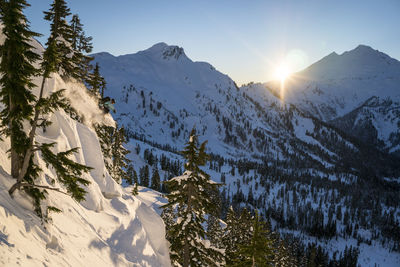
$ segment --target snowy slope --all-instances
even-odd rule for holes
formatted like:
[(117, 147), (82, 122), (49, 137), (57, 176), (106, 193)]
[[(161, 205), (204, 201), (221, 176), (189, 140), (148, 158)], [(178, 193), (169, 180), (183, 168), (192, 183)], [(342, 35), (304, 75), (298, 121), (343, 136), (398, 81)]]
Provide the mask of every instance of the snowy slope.
[[(230, 78), (206, 63), (191, 61), (185, 54), (182, 48), (159, 43), (148, 49), (137, 53), (115, 57), (107, 53), (101, 53), (93, 55), (107, 81), (108, 87), (106, 94), (116, 98), (117, 112), (114, 116), (119, 123), (124, 125), (133, 143), (138, 140), (160, 147), (167, 145), (171, 151), (181, 150), (186, 141), (191, 128), (195, 126), (203, 140), (208, 140), (208, 151), (227, 158), (252, 160), (260, 162), (281, 159), (289, 161), (302, 161), (300, 168), (310, 171), (321, 170), (326, 173), (338, 172), (338, 165), (348, 165), (348, 154), (353, 156), (349, 159), (356, 161), (358, 171), (363, 169), (362, 164), (371, 164), (358, 159), (363, 152), (349, 135), (347, 131), (339, 131), (318, 119), (318, 114), (307, 110), (307, 104), (313, 105), (312, 99), (298, 104), (280, 100), (277, 93), (260, 84), (250, 84), (239, 89)], [(374, 50), (360, 45), (353, 53), (349, 53), (350, 59), (354, 60), (354, 52), (356, 57), (366, 58), (365, 65), (383, 57), (385, 64), (394, 64), (393, 73), (397, 71), (398, 62), (382, 55), (376, 56)], [(337, 64), (323, 63), (336, 55), (331, 55), (317, 64), (330, 65), (324, 69), (328, 74), (337, 71)], [(385, 123), (378, 127), (389, 131), (397, 131), (397, 121), (394, 113), (390, 128)], [(397, 142), (396, 136), (389, 132), (378, 136), (395, 140), (386, 146), (389, 150)], [(318, 74), (313, 64), (309, 70), (314, 76)], [(341, 60), (348, 57), (346, 53), (337, 57)], [(369, 66), (363, 73), (372, 75)], [(386, 165), (385, 160), (381, 160), (379, 164)], [(395, 92), (390, 88), (386, 88), (388, 92)], [(344, 167), (344, 172), (352, 172)], [(339, 72), (338, 76), (346, 74)]]
[(384, 99), (376, 97), (372, 97), (366, 101), (366, 102), (356, 109), (349, 113), (330, 122), (340, 128), (347, 129), (355, 135), (365, 142), (377, 145), (378, 146), (383, 149), (387, 149), (390, 153), (395, 152), (400, 153), (400, 102), (395, 102), (388, 98)]
[[(262, 84), (250, 84), (238, 89), (232, 80), (206, 63), (193, 62), (186, 56), (181, 48), (160, 43), (146, 50), (133, 54), (116, 57), (107, 53), (94, 54), (95, 61), (100, 64), (102, 74), (108, 83), (106, 93), (116, 99), (117, 114), (112, 114), (119, 124), (124, 125), (130, 137), (128, 148), (134, 151), (137, 146), (142, 148), (140, 152), (129, 154), (137, 172), (148, 163), (150, 168), (159, 168), (162, 179), (168, 178), (172, 170), (160, 166), (159, 162), (146, 163), (144, 151), (149, 151), (159, 160), (163, 155), (182, 166), (183, 161), (175, 152), (181, 149), (188, 139), (188, 134), (194, 125), (199, 131), (201, 141), (208, 140), (207, 150), (224, 158), (210, 162), (207, 171), (213, 180), (227, 184), (222, 190), (226, 201), (243, 201), (239, 204), (255, 207), (264, 213), (282, 214), (282, 217), (292, 216), (295, 221), (307, 217), (310, 205), (316, 211), (323, 201), (322, 209), (326, 222), (331, 208), (336, 212), (338, 206), (349, 205), (350, 200), (360, 198), (352, 188), (372, 187), (369, 180), (359, 173), (370, 167), (386, 172), (387, 178), (397, 180), (399, 172), (391, 171), (394, 163), (385, 155), (367, 156), (378, 152), (366, 149), (345, 133), (322, 121), (315, 111), (308, 111), (306, 103), (312, 105), (312, 99), (299, 103), (281, 102), (278, 93)], [(399, 260), (399, 253), (390, 253), (387, 247), (372, 247), (361, 244), (360, 262), (367, 266), (382, 263), (384, 257), (369, 258), (368, 250), (373, 249), (381, 255), (387, 255), (394, 267)], [(354, 239), (347, 238), (338, 244), (333, 240), (319, 242), (325, 246), (343, 251), (345, 244), (354, 246)], [(367, 238), (374, 230), (374, 225), (360, 232), (360, 238)], [(338, 237), (347, 236), (344, 232), (346, 225), (338, 220)], [(394, 210), (396, 218), (400, 218), (399, 208), (388, 207), (385, 211)], [(293, 202), (293, 194), (302, 195), (297, 206)], [(367, 211), (359, 216), (363, 220), (368, 220)], [(332, 107), (341, 107), (334, 98)], [(304, 233), (305, 227), (296, 233)], [(363, 204), (356, 202), (355, 206), (359, 207)]]
[[(206, 135), (210, 143), (220, 151), (226, 151), (220, 144), (220, 130), (215, 122), (214, 116), (209, 116), (207, 110), (215, 107), (222, 108), (227, 101), (226, 91), (237, 91), (235, 84), (229, 77), (220, 73), (207, 63), (191, 61), (185, 54), (182, 48), (159, 43), (148, 49), (134, 54), (115, 57), (107, 53), (100, 53), (95, 55), (95, 61), (100, 64), (102, 75), (106, 78), (107, 86), (106, 94), (115, 98), (117, 102), (117, 121), (127, 126), (132, 132), (145, 135), (147, 139), (154, 140), (162, 144), (170, 144), (174, 146), (180, 146), (186, 140), (191, 129), (194, 125), (203, 130), (202, 134)], [(219, 111), (220, 116), (229, 116), (230, 111), (229, 106)]]
[[(285, 100), (309, 110), (316, 109), (319, 118), (329, 120), (339, 116), (342, 116), (358, 107), (368, 99), (373, 96), (384, 98), (389, 97), (393, 100), (398, 100), (400, 96), (400, 62), (379, 51), (375, 50), (367, 46), (361, 45), (353, 50), (344, 53), (340, 55), (333, 53), (325, 57), (304, 70), (294, 74), (287, 82), (286, 86)], [(326, 112), (323, 107), (333, 108), (333, 112)]]
[[(278, 98), (264, 88), (264, 92), (269, 95), (260, 97), (263, 92), (256, 94), (246, 87), (239, 89), (229, 77), (219, 72), (207, 63), (191, 61), (184, 53), (182, 48), (159, 43), (146, 50), (133, 54), (115, 57), (107, 53), (94, 54), (95, 59), (100, 65), (102, 74), (106, 79), (108, 87), (105, 93), (116, 99), (117, 114), (113, 117), (136, 139), (140, 138), (160, 144), (168, 144), (180, 150), (187, 140), (190, 130), (195, 125), (201, 136), (208, 141), (210, 151), (224, 156), (241, 157), (247, 157), (283, 154), (277, 143), (290, 139), (302, 139), (295, 130), (296, 125), (292, 123), (292, 111), (290, 105), (282, 106)], [(304, 114), (297, 113), (301, 118)]]
[[(83, 177), (91, 182), (86, 189), (85, 201), (78, 203), (67, 196), (51, 190), (44, 204), (55, 206), (63, 211), (58, 214), (50, 214), (51, 223), (44, 223), (34, 214), (32, 205), (24, 193), (16, 192), (14, 200), (9, 197), (8, 190), (14, 181), (10, 176), (10, 162), (6, 153), (9, 148), (9, 141), (6, 139), (0, 143), (0, 266), (7, 266), (170, 266), (169, 255), (164, 229), (164, 224), (152, 205), (139, 199), (151, 193), (143, 192), (137, 197), (133, 197), (129, 188), (124, 189), (112, 179), (105, 168), (98, 138), (92, 127), (93, 123), (100, 121), (114, 126), (113, 118), (99, 110), (96, 100), (89, 96), (84, 85), (72, 82), (66, 83), (57, 74), (46, 83), (45, 94), (57, 89), (67, 89), (66, 93), (72, 104), (82, 118), (82, 123), (72, 119), (63, 111), (58, 111), (51, 116), (52, 125), (44, 132), (38, 131), (37, 140), (43, 142), (57, 142), (55, 151), (63, 151), (75, 147), (81, 148), (74, 157), (77, 162), (93, 167), (92, 171)], [(38, 184), (60, 188), (64, 192), (65, 187), (57, 182), (53, 185), (51, 181), (55, 176), (55, 171), (46, 166), (39, 156), (38, 164), (43, 170)], [(35, 43), (37, 50), (41, 50), (40, 44)], [(40, 79), (34, 81), (39, 85)]]
[[(399, 150), (398, 140), (400, 133), (397, 120), (387, 116), (388, 110), (398, 110), (400, 106), (400, 62), (383, 53), (364, 45), (361, 45), (352, 50), (339, 55), (334, 52), (300, 72), (293, 74), (285, 83), (285, 102), (293, 104), (303, 112), (326, 122), (333, 121), (334, 125), (357, 138), (362, 127), (356, 123), (362, 121), (369, 121), (367, 136), (362, 136), (361, 141), (368, 143), (380, 144), (382, 148), (395, 152)], [(258, 92), (259, 97), (266, 98), (270, 93), (279, 94), (280, 84), (276, 82), (271, 82), (258, 86), (268, 88), (269, 92)], [(355, 111), (365, 110), (367, 103), (371, 98), (378, 99), (374, 105), (374, 111), (359, 113), (357, 119), (353, 118)], [(350, 126), (348, 117), (355, 119)], [(345, 124), (337, 122), (345, 120)]]

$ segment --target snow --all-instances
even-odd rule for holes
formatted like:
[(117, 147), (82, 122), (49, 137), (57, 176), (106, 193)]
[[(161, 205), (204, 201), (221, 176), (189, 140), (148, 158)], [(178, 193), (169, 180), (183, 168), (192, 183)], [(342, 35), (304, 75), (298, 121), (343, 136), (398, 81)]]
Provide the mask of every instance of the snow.
[[(59, 214), (51, 214), (52, 223), (43, 225), (37, 217), (10, 198), (6, 187), (1, 183), (0, 188), (0, 265), (5, 266), (19, 265), (24, 266), (35, 266), (39, 265), (54, 266), (169, 266), (169, 259), (167, 246), (164, 237), (164, 226), (162, 220), (153, 209), (134, 197), (125, 192), (121, 198), (115, 198), (110, 201), (105, 201), (105, 209), (101, 212), (91, 211), (73, 201), (67, 196), (50, 192), (49, 196), (57, 207), (61, 208), (63, 212)], [(0, 176), (2, 182), (11, 178)]]
[[(76, 147), (80, 148), (73, 159), (94, 169), (82, 177), (91, 182), (86, 188), (87, 192), (85, 200), (80, 204), (66, 195), (53, 191), (49, 191), (48, 198), (44, 203), (61, 209), (62, 213), (50, 213), (50, 223), (43, 222), (35, 215), (31, 202), (23, 192), (16, 192), (13, 199), (8, 195), (8, 190), (15, 180), (10, 177), (10, 161), (6, 152), (10, 146), (8, 138), (0, 142), (0, 266), (170, 266), (168, 247), (165, 237), (165, 226), (154, 206), (140, 199), (146, 199), (154, 193), (141, 191), (138, 197), (132, 196), (130, 190), (123, 188), (113, 180), (105, 169), (99, 142), (92, 125), (101, 122), (111, 125), (116, 125), (110, 114), (105, 115), (98, 107), (95, 99), (90, 96), (84, 86), (73, 81), (65, 83), (57, 74), (46, 83), (45, 94), (64, 88), (71, 103), (84, 118), (82, 123), (73, 120), (63, 111), (58, 111), (51, 116), (52, 125), (44, 131), (38, 131), (37, 142), (56, 142), (55, 151), (63, 151)], [(65, 192), (64, 186), (56, 181), (54, 185), (50, 182), (55, 176), (54, 170), (48, 168), (38, 154), (38, 165), (44, 170), (38, 181), (39, 184), (55, 187)], [(36, 47), (40, 51), (40, 45), (36, 43)], [(34, 81), (39, 84), (40, 78)]]
[[(371, 97), (389, 98), (394, 101), (400, 100), (400, 93), (398, 85), (400, 82), (400, 62), (379, 51), (365, 45), (361, 45), (352, 50), (345, 52), (340, 55), (333, 53), (325, 57), (302, 71), (294, 74), (287, 80), (286, 85), (285, 102), (294, 104), (304, 111), (325, 121), (328, 121), (343, 116), (360, 106)], [(277, 90), (278, 83), (270, 82), (266, 84), (273, 91)]]
[[(339, 142), (343, 142), (353, 150), (358, 150), (348, 139), (329, 127), (317, 125), (311, 117), (327, 120), (346, 114), (366, 101), (369, 95), (392, 96), (396, 97), (399, 82), (397, 78), (390, 78), (391, 73), (397, 73), (398, 63), (387, 58), (372, 71), (367, 68), (381, 58), (375, 56), (375, 50), (361, 48), (352, 59), (352, 66), (347, 68), (347, 55), (332, 54), (320, 64), (330, 65), (323, 77), (308, 75), (308, 80), (301, 80), (296, 84), (287, 83), (288, 91), (283, 105), (270, 84), (250, 84), (237, 89), (233, 81), (207, 63), (193, 62), (178, 47), (160, 43), (148, 49), (135, 54), (116, 56), (105, 53), (94, 54), (95, 60), (100, 64), (101, 72), (108, 82), (107, 94), (116, 99), (117, 107), (116, 120), (138, 134), (142, 134), (148, 142), (144, 142), (131, 138), (128, 148), (134, 148), (137, 143), (143, 148), (149, 148), (154, 155), (168, 154), (172, 159), (182, 161), (179, 156), (150, 146), (150, 142), (161, 144), (168, 144), (180, 150), (189, 138), (189, 132), (195, 124), (200, 138), (209, 142), (207, 147), (209, 151), (234, 160), (244, 158), (257, 161), (257, 155), (265, 155), (277, 159), (283, 159), (289, 153), (293, 155), (298, 154), (321, 162), (326, 168), (330, 168), (340, 156), (331, 151), (334, 147), (325, 145), (312, 136), (321, 135), (334, 135)], [(260, 176), (249, 182), (243, 182), (246, 178), (255, 176), (254, 170), (241, 176), (235, 169), (236, 176), (230, 174), (231, 167), (224, 165), (221, 171), (226, 174), (227, 192), (231, 198), (240, 181), (240, 191), (247, 195), (251, 188), (255, 198), (266, 194), (265, 189), (260, 185), (256, 191), (256, 182), (260, 181)], [(341, 181), (353, 184), (355, 177), (346, 173), (341, 174), (313, 169), (300, 170), (306, 174), (318, 175), (327, 181)], [(238, 138), (238, 146), (224, 141), (225, 133), (222, 117), (228, 118), (233, 124), (229, 133), (238, 137), (235, 126), (241, 126), (247, 134), (247, 142), (243, 142)], [(278, 183), (272, 185), (266, 197), (267, 206), (271, 204), (284, 185)], [(139, 155), (131, 152), (130, 157), (134, 162), (134, 166), (137, 170), (146, 164)], [(255, 149), (251, 154), (248, 149), (250, 140), (254, 146), (257, 140), (264, 145), (264, 151)], [(256, 129), (265, 134), (265, 140), (254, 138), (252, 131)], [(222, 173), (207, 169), (213, 180), (218, 180)], [(318, 205), (309, 194), (303, 204), (310, 202), (315, 209)], [(155, 196), (146, 201), (149, 205), (162, 201)], [(315, 153), (303, 142), (308, 144), (325, 153)], [(386, 248), (376, 247), (383, 254), (388, 252)], [(215, 117), (214, 107), (218, 108), (219, 120)], [(162, 103), (162, 107), (153, 111), (158, 102)], [(173, 136), (178, 129), (182, 129), (180, 136)], [(174, 179), (188, 179), (183, 174)], [(300, 148), (290, 145), (293, 140)], [(293, 126), (293, 131), (289, 130), (286, 124)], [(361, 60), (367, 54), (368, 61)], [(388, 59), (392, 65), (386, 68)], [(335, 76), (335, 68), (341, 72)], [(178, 59), (174, 56), (180, 50)], [(248, 130), (245, 126), (246, 122), (250, 125)], [(276, 205), (286, 205), (278, 201)], [(322, 197), (324, 191), (317, 194)], [(382, 259), (378, 258), (376, 262), (380, 263)], [(173, 55), (165, 58), (165, 54)], [(362, 260), (367, 256), (363, 253)], [(291, 104), (296, 104), (293, 110)], [(153, 110), (149, 107), (152, 102)]]

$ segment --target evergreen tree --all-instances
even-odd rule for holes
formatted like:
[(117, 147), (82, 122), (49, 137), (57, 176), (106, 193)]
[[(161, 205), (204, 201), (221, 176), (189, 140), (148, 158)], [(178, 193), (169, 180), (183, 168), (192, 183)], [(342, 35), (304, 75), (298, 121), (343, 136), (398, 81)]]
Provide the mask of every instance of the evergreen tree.
[(275, 265), (277, 267), (296, 266), (298, 266), (297, 262), (295, 258), (292, 254), (290, 250), (285, 244), (283, 240), (278, 240), (280, 239), (276, 238), (276, 247), (274, 255), (274, 259)]
[(174, 225), (177, 218), (176, 219), (176, 215), (172, 206), (168, 206), (170, 207), (167, 207), (162, 210), (161, 217), (163, 220), (165, 225), (166, 233), (166, 239), (171, 243), (178, 242), (176, 241), (175, 240), (175, 236), (171, 236), (171, 232), (167, 230), (169, 229)]
[(233, 259), (237, 258), (237, 254), (239, 246), (249, 243), (252, 233), (252, 229), (250, 228), (251, 222), (251, 216), (249, 212), (245, 209), (243, 209), (240, 215), (235, 212), (232, 206), (228, 209), (226, 220), (227, 225), (225, 229), (225, 233), (222, 240), (223, 246), (225, 249), (225, 261), (228, 266), (233, 264)]
[(147, 164), (146, 166), (142, 167), (139, 172), (140, 180), (140, 185), (145, 187), (149, 187), (149, 168)]
[[(79, 201), (84, 200), (85, 190), (78, 185), (86, 185), (90, 182), (80, 177), (84, 172), (88, 172), (91, 168), (72, 161), (69, 156), (77, 151), (77, 148), (55, 154), (51, 149), (56, 143), (41, 144), (35, 141), (36, 128), (49, 126), (50, 122), (45, 119), (58, 108), (68, 108), (68, 102), (63, 96), (63, 90), (53, 92), (47, 97), (43, 97), (43, 92), (45, 80), (55, 68), (51, 60), (58, 57), (54, 46), (47, 47), (43, 55), (42, 66), (44, 71), (43, 80), (37, 100), (30, 90), (34, 87), (30, 77), (38, 74), (39, 70), (35, 69), (32, 64), (39, 57), (33, 51), (33, 47), (29, 45), (30, 38), (38, 35), (29, 30), (29, 25), (22, 11), (28, 4), (23, 0), (1, 1), (1, 15), (4, 26), (3, 32), (7, 38), (1, 48), (1, 71), (4, 75), (0, 81), (2, 87), (0, 95), (6, 108), (0, 113), (3, 120), (2, 125), (10, 127), (3, 132), (11, 139), (12, 176), (17, 179), (15, 183), (9, 190), (11, 197), (15, 191), (22, 188), (32, 197), (37, 214), (42, 218), (41, 200), (45, 199), (47, 190), (61, 191), (60, 189), (35, 184), (35, 180), (39, 177), (40, 167), (34, 163), (34, 151), (40, 151), (44, 161), (55, 169), (58, 180), (65, 185), (68, 193), (75, 199)], [(28, 136), (21, 125), (25, 122), (30, 122), (30, 128)], [(60, 211), (54, 207), (48, 207), (49, 210)]]
[(123, 178), (129, 182), (130, 177), (125, 170), (130, 162), (126, 155), (131, 152), (123, 147), (126, 143), (126, 138), (124, 128), (115, 128), (110, 126), (104, 125), (95, 125), (95, 129), (100, 142), (101, 147), (105, 165), (106, 169), (113, 179), (120, 183)]
[(0, 114), (1, 118), (2, 134), (10, 137), (11, 149), (10, 148), (11, 160), (11, 174), (14, 178), (18, 177), (28, 141), (28, 137), (23, 128), (23, 121), (32, 118), (34, 112), (33, 105), (35, 98), (31, 90), (35, 86), (32, 81), (32, 77), (38, 75), (39, 71), (32, 64), (41, 57), (34, 52), (34, 48), (30, 43), (30, 39), (41, 35), (29, 30), (29, 23), (23, 13), (23, 9), (30, 5), (25, 1), (18, 1), (14, 0), (9, 2), (1, 1), (1, 18), (3, 25), (2, 33), (6, 37), (4, 42), (0, 47), (1, 59), (0, 70), (1, 76), (0, 83), (2, 87), (0, 93), (1, 101), (4, 107)]
[(83, 26), (78, 15), (74, 14), (70, 22), (71, 28), (71, 43), (74, 53), (72, 59), (76, 68), (75, 73), (75, 77), (80, 79), (86, 83), (90, 78), (90, 71), (92, 68), (90, 62), (94, 59), (86, 54), (93, 52), (92, 51), (93, 48), (92, 43), (92, 37), (86, 36), (83, 30)]
[(112, 159), (112, 144), (113, 140), (114, 128), (110, 126), (104, 125), (97, 125), (99, 124), (95, 125), (95, 130), (100, 142), (102, 152), (105, 166), (109, 174), (111, 175), (113, 166)]
[(126, 143), (126, 139), (125, 132), (123, 127), (119, 128), (117, 127), (113, 132), (111, 149), (112, 163), (112, 167), (111, 176), (120, 184), (122, 179), (128, 179), (125, 169), (128, 166), (129, 160), (126, 156), (130, 151), (124, 148), (124, 144)]
[(54, 0), (49, 11), (45, 11), (45, 20), (51, 21), (50, 35), (46, 44), (47, 48), (43, 56), (44, 60), (43, 61), (44, 76), (46, 79), (51, 72), (59, 72), (64, 77), (76, 76), (76, 66), (73, 60), (74, 51), (72, 45), (72, 37), (73, 35), (71, 26), (67, 22), (67, 18), (71, 13), (64, 0)]
[(160, 180), (160, 176), (158, 170), (159, 169), (154, 169), (153, 172), (151, 180), (151, 188), (157, 191), (161, 190), (160, 189), (160, 185), (161, 181)]
[(221, 200), (220, 196), (219, 191), (217, 188), (216, 190), (210, 191), (209, 194), (211, 200), (214, 204), (214, 211), (213, 213), (208, 215), (207, 224), (207, 238), (215, 248), (223, 248), (222, 237), (223, 239), (224, 232), (221, 225), (219, 217), (220, 217), (221, 211)]
[(186, 161), (184, 174), (165, 182), (170, 192), (167, 196), (169, 203), (163, 206), (163, 209), (175, 207), (176, 220), (167, 229), (170, 244), (171, 258), (173, 265), (181, 265), (184, 267), (193, 266), (214, 266), (223, 261), (222, 254), (214, 248), (205, 246), (204, 242), (206, 234), (205, 230), (202, 225), (205, 221), (205, 215), (214, 213), (215, 209), (210, 197), (209, 192), (217, 189), (218, 185), (210, 180), (208, 174), (203, 171), (200, 167), (205, 165), (209, 157), (205, 151), (206, 141), (199, 146), (195, 129), (193, 129), (190, 135), (189, 141), (186, 145), (182, 153)]
[(128, 184), (133, 185), (134, 185), (132, 192), (133, 195), (138, 195), (138, 179), (137, 174), (132, 164), (129, 164), (127, 170), (127, 180)]
[(213, 215), (209, 215), (207, 221), (207, 238), (211, 243), (211, 245), (217, 248), (223, 248), (223, 244), (222, 241), (224, 233), (219, 218)]
[(103, 98), (104, 96), (104, 91), (106, 86), (106, 82), (105, 79), (101, 76), (100, 72), (100, 68), (98, 63), (96, 63), (93, 72), (87, 82), (91, 88), (90, 90), (93, 94), (97, 95), (100, 94), (100, 97)]
[(130, 165), (129, 163), (127, 170), (127, 177), (128, 177), (127, 181), (130, 185), (137, 184), (138, 184), (138, 177), (136, 171), (131, 163)]
[(250, 266), (254, 267), (269, 266), (273, 266), (273, 241), (268, 238), (268, 231), (266, 226), (264, 222), (260, 220), (259, 216), (257, 211), (256, 211), (253, 222), (252, 236), (249, 243), (244, 245), (239, 245), (239, 249), (236, 254), (237, 256), (232, 265), (233, 266)]

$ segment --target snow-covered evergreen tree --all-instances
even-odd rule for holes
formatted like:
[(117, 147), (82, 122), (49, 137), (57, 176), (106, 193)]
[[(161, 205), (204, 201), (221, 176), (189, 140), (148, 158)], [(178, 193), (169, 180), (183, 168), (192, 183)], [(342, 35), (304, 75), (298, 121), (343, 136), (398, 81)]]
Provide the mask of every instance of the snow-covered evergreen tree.
[(209, 157), (205, 151), (206, 141), (199, 146), (198, 137), (194, 128), (191, 132), (189, 141), (186, 145), (182, 153), (186, 161), (184, 174), (165, 182), (170, 193), (167, 196), (169, 203), (163, 206), (164, 209), (174, 207), (176, 214), (176, 220), (172, 223), (167, 230), (170, 243), (171, 259), (172, 263), (176, 266), (180, 265), (185, 267), (192, 266), (215, 266), (223, 260), (221, 252), (212, 247), (206, 246), (205, 242), (206, 232), (202, 225), (205, 221), (205, 215), (214, 213), (215, 209), (209, 193), (217, 188), (219, 185), (211, 181), (208, 174), (203, 171), (200, 167), (205, 165)]
[(171, 206), (167, 207), (166, 207), (162, 210), (161, 217), (163, 219), (166, 229), (167, 229), (166, 234), (166, 238), (169, 242), (171, 244), (176, 241), (174, 241), (175, 236), (172, 236), (170, 231), (167, 231), (175, 224), (176, 220), (176, 213), (174, 212), (174, 208)]
[(127, 154), (131, 152), (124, 147), (126, 143), (126, 138), (124, 128), (113, 127), (105, 125), (95, 125), (95, 129), (100, 142), (101, 147), (103, 154), (104, 162), (107, 170), (114, 180), (120, 183), (124, 179), (130, 182), (130, 176), (128, 176), (126, 169), (130, 161), (127, 157)]
[(222, 243), (224, 232), (222, 228), (221, 223), (219, 218), (213, 215), (209, 215), (207, 221), (207, 238), (211, 243), (214, 247), (223, 249), (223, 243)]
[(296, 266), (298, 266), (299, 265), (296, 259), (292, 254), (290, 250), (285, 244), (283, 240), (277, 240), (276, 249), (274, 254), (274, 258), (273, 262), (274, 262), (276, 267)]
[(223, 246), (225, 250), (225, 260), (227, 265), (233, 264), (233, 260), (236, 258), (236, 254), (238, 251), (239, 245), (243, 245), (248, 243), (251, 237), (252, 232), (251, 225), (251, 216), (247, 209), (242, 210), (241, 214), (237, 214), (231, 206), (228, 210), (226, 220), (227, 225), (225, 229), (225, 233), (222, 240)]
[[(31, 38), (38, 35), (29, 30), (27, 21), (22, 11), (28, 4), (23, 0), (13, 0), (1, 3), (1, 14), (4, 27), (3, 32), (6, 37), (4, 44), (0, 48), (1, 54), (1, 71), (3, 76), (0, 82), (2, 86), (1, 92), (2, 100), (6, 107), (1, 113), (3, 126), (7, 125), (10, 129), (4, 132), (10, 137), (12, 145), (11, 153), (12, 161), (12, 175), (16, 180), (15, 184), (8, 190), (11, 197), (16, 190), (23, 189), (32, 197), (37, 214), (42, 218), (41, 200), (45, 199), (47, 190), (61, 191), (61, 189), (48, 187), (35, 184), (35, 180), (38, 178), (40, 169), (34, 161), (35, 152), (40, 151), (45, 162), (53, 167), (60, 182), (65, 186), (68, 193), (75, 199), (79, 201), (83, 200), (86, 192), (80, 185), (87, 185), (90, 183), (81, 177), (84, 172), (88, 172), (91, 168), (70, 160), (70, 156), (76, 152), (77, 148), (55, 154), (51, 149), (56, 143), (39, 143), (35, 141), (36, 132), (37, 128), (49, 126), (50, 122), (46, 120), (46, 116), (61, 108), (68, 108), (68, 102), (63, 96), (63, 90), (53, 92), (47, 97), (43, 96), (44, 85), (46, 80), (52, 72), (56, 71), (56, 60), (63, 53), (59, 53), (56, 46), (48, 46), (43, 54), (42, 67), (43, 77), (41, 87), (37, 99), (30, 90), (35, 86), (31, 81), (32, 75), (37, 75), (41, 72), (34, 68), (32, 64), (39, 57), (33, 52), (33, 48), (29, 43)], [(30, 122), (29, 135), (25, 132), (22, 126), (23, 122)], [(55, 212), (59, 210), (54, 207), (48, 207)]]
[(239, 249), (235, 254), (235, 257), (231, 266), (243, 267), (241, 266), (250, 266), (254, 267), (259, 266), (274, 266), (274, 259), (273, 240), (269, 238), (269, 232), (267, 227), (264, 222), (260, 220), (257, 209), (253, 220), (252, 231), (252, 235), (250, 240), (247, 244), (239, 245)]

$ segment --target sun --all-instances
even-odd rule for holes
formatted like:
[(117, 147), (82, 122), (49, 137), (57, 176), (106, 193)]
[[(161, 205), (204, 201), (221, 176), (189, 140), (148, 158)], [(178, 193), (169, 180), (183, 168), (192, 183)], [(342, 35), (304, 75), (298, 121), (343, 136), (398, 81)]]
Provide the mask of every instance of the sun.
[(282, 82), (283, 82), (289, 77), (291, 72), (289, 68), (286, 64), (280, 64), (275, 71), (275, 75), (276, 79), (278, 79)]

